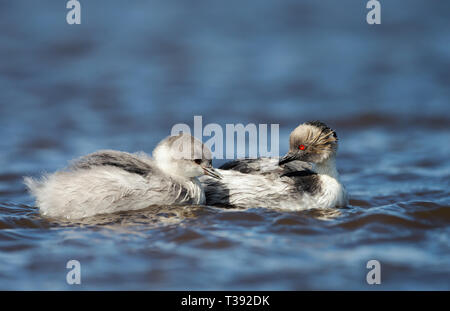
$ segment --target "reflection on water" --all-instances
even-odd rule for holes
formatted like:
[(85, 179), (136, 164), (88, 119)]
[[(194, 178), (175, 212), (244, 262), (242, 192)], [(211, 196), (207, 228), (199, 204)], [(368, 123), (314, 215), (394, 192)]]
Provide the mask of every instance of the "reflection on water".
[[(381, 261), (383, 283), (375, 289), (450, 289), (450, 202), (449, 198), (450, 162), (449, 72), (450, 64), (448, 2), (409, 1), (406, 8), (399, 2), (384, 2), (382, 24), (371, 28), (365, 24), (364, 7), (360, 2), (337, 7), (333, 1), (259, 1), (254, 3), (197, 1), (191, 2), (147, 1), (124, 5), (122, 1), (91, 1), (83, 3), (84, 17), (81, 26), (66, 26), (64, 8), (46, 0), (37, 2), (13, 1), (0, 3), (0, 243), (0, 289), (75, 289), (65, 283), (66, 262), (74, 258), (82, 263), (82, 289), (374, 289), (365, 283), (367, 261), (374, 259)], [(337, 130), (340, 141), (338, 168), (351, 197), (349, 207), (335, 210), (292, 212), (255, 208), (239, 210), (200, 206), (158, 206), (139, 211), (97, 216), (75, 222), (41, 217), (21, 182), (24, 175), (36, 176), (64, 167), (70, 159), (101, 149), (150, 152), (175, 123), (192, 124), (194, 115), (202, 115), (204, 123), (280, 123), (280, 153), (286, 152), (289, 132), (301, 122), (320, 118)]]
[(106, 228), (123, 230), (127, 227), (138, 227), (138, 225), (142, 225), (146, 228), (155, 228), (162, 227), (174, 224), (179, 224), (184, 220), (190, 218), (195, 217), (208, 207), (192, 205), (188, 206), (151, 206), (138, 212), (128, 211), (111, 214), (98, 215), (78, 220), (52, 219), (52, 221), (56, 224), (64, 226), (96, 226), (100, 225)]

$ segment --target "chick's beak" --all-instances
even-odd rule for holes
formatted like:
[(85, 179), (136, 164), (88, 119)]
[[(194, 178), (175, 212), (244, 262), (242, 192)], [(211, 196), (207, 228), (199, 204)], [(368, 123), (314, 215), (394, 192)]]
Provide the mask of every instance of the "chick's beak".
[(279, 165), (285, 164), (292, 161), (296, 160), (296, 157), (294, 153), (292, 152), (288, 152), (286, 155), (279, 159)]
[(213, 168), (211, 167), (202, 167), (205, 175), (208, 175), (212, 177), (217, 179), (221, 179), (223, 178), (221, 174)]

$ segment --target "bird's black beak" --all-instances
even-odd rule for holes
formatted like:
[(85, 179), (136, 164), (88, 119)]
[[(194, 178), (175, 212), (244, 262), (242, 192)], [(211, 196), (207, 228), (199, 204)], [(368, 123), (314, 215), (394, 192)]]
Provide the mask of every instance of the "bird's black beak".
[(202, 167), (205, 175), (208, 175), (212, 177), (217, 179), (221, 179), (223, 178), (221, 174), (218, 171), (211, 167)]
[(280, 165), (285, 164), (292, 161), (296, 160), (296, 157), (294, 153), (290, 152), (289, 151), (286, 155), (279, 159), (279, 163), (278, 164)]

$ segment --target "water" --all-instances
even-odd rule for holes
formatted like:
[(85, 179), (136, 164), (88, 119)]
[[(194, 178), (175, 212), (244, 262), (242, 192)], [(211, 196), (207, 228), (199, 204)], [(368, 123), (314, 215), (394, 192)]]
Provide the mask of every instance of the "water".
[[(369, 26), (365, 23), (366, 5), (356, 0), (338, 4), (334, 1), (257, 1), (243, 5), (242, 1), (130, 1), (82, 1), (82, 25), (70, 26), (65, 23), (65, 2), (48, 1), (0, 1), (0, 248), (0, 289), (266, 289), (282, 290), (313, 289), (395, 289), (450, 290), (449, 202), (450, 141), (450, 34), (449, 3), (444, 1), (382, 1), (382, 25)], [(256, 208), (243, 211), (201, 206), (151, 208), (147, 210), (95, 217), (75, 223), (41, 218), (22, 183), (22, 175), (38, 176), (45, 171), (52, 172), (65, 166), (68, 160), (101, 148), (150, 152), (177, 122), (192, 124), (194, 114), (203, 116), (203, 123), (280, 123), (280, 153), (286, 152), (289, 132), (301, 122), (319, 118), (335, 128), (341, 141), (337, 165), (351, 196), (349, 207), (333, 211), (286, 212)], [(66, 284), (66, 262), (74, 258), (82, 262), (82, 286), (76, 287)], [(381, 261), (382, 284), (375, 287), (366, 284), (366, 262), (372, 259)]]

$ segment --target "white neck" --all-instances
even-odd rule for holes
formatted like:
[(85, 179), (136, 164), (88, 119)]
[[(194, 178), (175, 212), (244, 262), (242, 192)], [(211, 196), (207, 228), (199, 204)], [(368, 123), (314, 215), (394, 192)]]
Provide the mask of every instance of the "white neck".
[(339, 179), (339, 175), (336, 166), (336, 161), (334, 156), (332, 157), (331, 157), (327, 160), (321, 163), (316, 163), (315, 166), (315, 170), (318, 174), (327, 175), (333, 178), (338, 179)]
[(192, 181), (194, 179), (186, 177), (181, 174), (180, 173), (178, 168), (172, 163), (168, 161), (155, 161), (156, 166), (166, 174), (178, 182), (184, 184)]
[(175, 164), (175, 162), (170, 160), (170, 151), (168, 147), (164, 145), (159, 145), (153, 152), (153, 154), (154, 162), (158, 168), (159, 168), (165, 173), (169, 175), (179, 181), (186, 181), (187, 179), (179, 173), (178, 167)]
[(157, 167), (172, 178), (174, 181), (183, 187), (188, 191), (188, 195), (183, 198), (180, 196), (181, 202), (190, 202), (185, 200), (192, 199), (195, 204), (205, 204), (205, 197), (204, 190), (202, 185), (199, 181), (197, 177), (186, 177), (180, 174), (174, 166), (170, 162), (166, 161), (155, 161)]
[(340, 181), (338, 172), (336, 168), (336, 163), (334, 155), (326, 161), (315, 165), (315, 171), (320, 177), (326, 188), (326, 197), (330, 207), (338, 206), (346, 206), (348, 203), (348, 196), (345, 188)]

